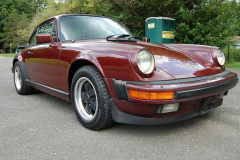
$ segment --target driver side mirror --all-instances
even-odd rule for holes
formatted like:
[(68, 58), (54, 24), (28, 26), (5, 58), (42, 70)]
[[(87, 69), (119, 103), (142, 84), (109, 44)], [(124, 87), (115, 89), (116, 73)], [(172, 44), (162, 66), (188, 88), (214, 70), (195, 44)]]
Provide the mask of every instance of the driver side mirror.
[(37, 43), (41, 44), (42, 43), (49, 43), (54, 44), (54, 42), (53, 38), (51, 34), (38, 34), (37, 33), (36, 38)]

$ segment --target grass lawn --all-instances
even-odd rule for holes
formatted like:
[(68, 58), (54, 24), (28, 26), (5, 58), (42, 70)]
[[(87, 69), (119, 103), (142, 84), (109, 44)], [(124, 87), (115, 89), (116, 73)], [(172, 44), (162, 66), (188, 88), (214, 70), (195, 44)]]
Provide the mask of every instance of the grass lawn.
[(240, 69), (240, 62), (234, 62), (229, 64), (227, 63), (224, 65), (228, 68)]
[(3, 53), (5, 54), (0, 54), (0, 56), (7, 57), (13, 57), (17, 54), (15, 53)]

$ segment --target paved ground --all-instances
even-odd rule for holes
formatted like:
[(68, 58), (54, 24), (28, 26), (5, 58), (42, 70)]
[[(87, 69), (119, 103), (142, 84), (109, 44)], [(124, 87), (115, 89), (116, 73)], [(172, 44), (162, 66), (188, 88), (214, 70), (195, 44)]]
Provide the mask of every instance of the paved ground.
[[(13, 77), (10, 71), (11, 63), (11, 58), (5, 58), (0, 56), (0, 153), (0, 159), (4, 160), (23, 159), (21, 160), (44, 159), (116, 159), (197, 159), (201, 160), (206, 159), (218, 160), (225, 159), (229, 160), (240, 159), (240, 82), (237, 87), (230, 91), (228, 96), (224, 100), (224, 105), (205, 115), (180, 122), (172, 124), (153, 126), (144, 126), (117, 124), (110, 128), (99, 132), (91, 131), (81, 126), (76, 117), (73, 109), (69, 103), (44, 93), (39, 93), (27, 96), (21, 96), (16, 93), (13, 83)], [(240, 71), (234, 70), (240, 74)]]

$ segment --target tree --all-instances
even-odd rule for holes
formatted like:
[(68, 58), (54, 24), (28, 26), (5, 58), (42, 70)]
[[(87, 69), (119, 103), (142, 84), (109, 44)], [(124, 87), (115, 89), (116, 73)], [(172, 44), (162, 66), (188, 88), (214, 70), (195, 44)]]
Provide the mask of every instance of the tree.
[(29, 20), (26, 14), (20, 14), (20, 15), (15, 11), (14, 11), (9, 15), (9, 18), (8, 22), (4, 25), (3, 30), (6, 35), (3, 39), (5, 48), (7, 48), (8, 45), (9, 47), (9, 43), (12, 43), (12, 48), (16, 48), (18, 43), (25, 43), (27, 42), (30, 35), (30, 33), (28, 29), (29, 21)]
[[(3, 29), (4, 25), (13, 17), (9, 16), (14, 12), (21, 15), (22, 14), (23, 14), (29, 19), (31, 19), (35, 13), (38, 7), (39, 8), (43, 8), (46, 4), (45, 0), (0, 0), (0, 48), (3, 48), (3, 45), (6, 34)], [(29, 23), (29, 21), (26, 22)]]
[(205, 1), (196, 6), (191, 10), (185, 7), (180, 8), (178, 14), (175, 18), (177, 19), (176, 31), (175, 32), (177, 41), (180, 43), (190, 43), (210, 45), (215, 45), (221, 47), (223, 47), (231, 43), (231, 38), (239, 34), (239, 20), (237, 16), (239, 15), (239, 5), (235, 2), (227, 2), (220, 0), (212, 0), (208, 1)]
[[(5, 33), (1, 31), (1, 27), (9, 20), (9, 16), (14, 9), (20, 14), (25, 13), (29, 19), (34, 14), (30, 24), (30, 33), (34, 30), (36, 26), (46, 19), (58, 14), (71, 13), (92, 14), (112, 17), (120, 20), (138, 36), (143, 37), (145, 30), (145, 19), (149, 17), (156, 17), (160, 16), (165, 17), (170, 17), (176, 19), (176, 23), (175, 38), (178, 43), (190, 43), (212, 45), (222, 47), (231, 42), (231, 37), (238, 35), (240, 32), (240, 21), (239, 17), (240, 13), (240, 5), (234, 1), (230, 2), (226, 0), (150, 0), (5, 0), (4, 2), (0, 0), (0, 7), (5, 6), (3, 10), (0, 14), (0, 38), (5, 38)], [(23, 1), (27, 3), (26, 6), (30, 8), (25, 10), (22, 7), (21, 9), (16, 5), (12, 3), (19, 3)], [(19, 34), (25, 32), (26, 30), (18, 30)]]

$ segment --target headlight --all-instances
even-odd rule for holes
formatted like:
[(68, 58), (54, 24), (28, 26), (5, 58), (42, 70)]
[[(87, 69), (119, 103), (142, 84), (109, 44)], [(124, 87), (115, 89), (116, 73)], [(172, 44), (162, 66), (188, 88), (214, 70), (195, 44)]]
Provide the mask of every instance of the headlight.
[(216, 57), (217, 55), (217, 60), (219, 64), (223, 66), (225, 63), (225, 56), (222, 50), (220, 49), (217, 50), (217, 53)]
[(140, 71), (145, 74), (149, 74), (153, 72), (154, 68), (155, 64), (154, 66), (154, 60), (153, 56), (150, 51), (146, 50), (141, 50), (137, 55), (137, 64)]

